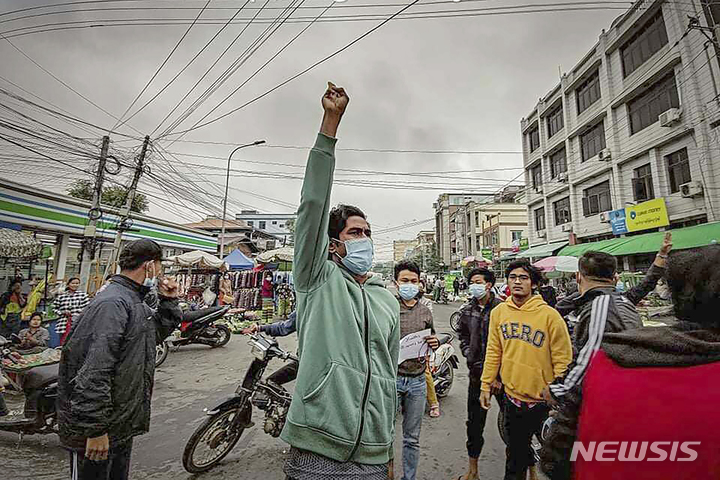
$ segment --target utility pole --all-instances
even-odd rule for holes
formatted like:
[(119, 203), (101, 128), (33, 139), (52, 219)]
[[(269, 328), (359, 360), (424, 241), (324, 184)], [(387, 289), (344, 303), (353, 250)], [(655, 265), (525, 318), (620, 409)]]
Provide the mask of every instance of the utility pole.
[(89, 220), (84, 232), (84, 238), (81, 250), (81, 265), (80, 274), (81, 288), (87, 291), (89, 286), (88, 283), (90, 274), (91, 266), (95, 256), (96, 248), (96, 228), (98, 220), (102, 217), (101, 206), (101, 201), (105, 170), (109, 147), (110, 140), (109, 136), (104, 136), (98, 166), (92, 200), (92, 206), (88, 213)]
[(146, 136), (141, 150), (133, 179), (128, 190), (125, 204), (120, 211), (120, 223), (118, 224), (117, 231), (110, 257), (103, 277), (107, 277), (113, 270), (118, 259), (122, 238), (123, 231), (128, 229), (127, 222), (129, 215), (136, 193), (137, 186), (144, 169), (144, 163), (150, 141), (150, 137)]

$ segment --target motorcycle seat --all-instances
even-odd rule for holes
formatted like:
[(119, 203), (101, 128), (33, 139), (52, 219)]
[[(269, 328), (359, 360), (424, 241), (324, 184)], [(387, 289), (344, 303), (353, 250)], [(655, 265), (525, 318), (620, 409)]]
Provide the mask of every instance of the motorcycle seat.
[(189, 312), (183, 313), (182, 317), (182, 321), (189, 323), (194, 323), (206, 317), (215, 316), (213, 317), (218, 318), (225, 314), (227, 307), (223, 306), (218, 306), (216, 307), (212, 307)]
[(38, 390), (58, 381), (58, 372), (59, 364), (53, 364), (51, 365), (46, 365), (35, 367), (24, 374), (23, 381), (23, 390), (27, 391), (32, 390)]
[(437, 335), (438, 340), (440, 345), (443, 345), (451, 342), (454, 336), (448, 333), (442, 333)]

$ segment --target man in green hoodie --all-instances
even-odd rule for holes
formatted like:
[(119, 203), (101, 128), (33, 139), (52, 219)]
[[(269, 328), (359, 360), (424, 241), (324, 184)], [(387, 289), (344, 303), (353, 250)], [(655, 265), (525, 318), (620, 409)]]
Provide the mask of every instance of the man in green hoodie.
[(296, 223), (293, 271), (297, 298), (297, 322), (300, 364), (292, 404), (281, 436), (292, 448), (284, 470), (290, 480), (315, 480), (343, 478), (370, 480), (387, 478), (387, 466), (392, 454), (396, 405), (396, 380), (399, 350), (399, 304), (379, 278), (368, 276), (374, 253), (369, 224), (360, 208), (343, 205), (329, 209), (335, 162), (334, 150), (337, 129), (349, 100), (343, 89), (330, 84), (322, 99), (324, 114), (321, 129), (308, 160)]

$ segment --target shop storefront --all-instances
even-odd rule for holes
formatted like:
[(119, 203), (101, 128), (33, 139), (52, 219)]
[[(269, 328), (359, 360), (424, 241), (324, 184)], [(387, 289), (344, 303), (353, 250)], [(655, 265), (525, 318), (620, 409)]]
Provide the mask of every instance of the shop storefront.
[[(51, 248), (52, 255), (42, 261), (23, 259), (4, 261), (0, 266), (0, 289), (4, 287), (9, 279), (20, 273), (25, 279), (38, 278), (44, 275), (47, 261), (58, 279), (66, 279), (79, 273), (81, 245), (84, 229), (88, 221), (89, 202), (4, 180), (0, 182), (0, 227), (31, 233), (36, 240)], [(217, 240), (210, 234), (163, 220), (132, 213), (130, 230), (123, 234), (124, 241), (145, 238), (154, 240), (164, 247), (166, 257), (189, 251), (198, 250), (213, 253), (217, 251)], [(97, 232), (100, 261), (93, 265), (90, 278), (102, 276), (120, 220), (117, 211), (103, 207), (103, 216), (98, 220)]]

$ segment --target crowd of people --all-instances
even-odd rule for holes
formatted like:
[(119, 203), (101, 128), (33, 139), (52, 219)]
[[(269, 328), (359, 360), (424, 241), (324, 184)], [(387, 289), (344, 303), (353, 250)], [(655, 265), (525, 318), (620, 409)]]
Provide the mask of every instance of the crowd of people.
[[(464, 283), (471, 298), (460, 310), (459, 340), (469, 373), (466, 428), (468, 466), (458, 480), (478, 480), (489, 408), (495, 405), (502, 411), (506, 444), (505, 480), (536, 479), (539, 467), (552, 479), (720, 479), (717, 434), (720, 418), (715, 412), (720, 390), (715, 380), (720, 372), (720, 324), (716, 313), (720, 305), (720, 245), (670, 254), (673, 239), (667, 234), (651, 269), (642, 284), (627, 290), (617, 288), (617, 259), (602, 252), (587, 252), (580, 258), (576, 292), (570, 291), (560, 300), (538, 269), (524, 259), (510, 263), (502, 275), (510, 294), (504, 301), (496, 295), (497, 273), (485, 268), (473, 269), (454, 289)], [(291, 446), (284, 468), (288, 480), (385, 480), (401, 470), (403, 480), (419, 479), (421, 430), (427, 402), (434, 417), (440, 415), (425, 357), (400, 359), (400, 339), (419, 332), (430, 351), (438, 348), (432, 305), (426, 298), (420, 268), (410, 260), (397, 263), (394, 270), (395, 296), (377, 276), (369, 275), (374, 255), (371, 226), (361, 208), (345, 205), (329, 208), (333, 182), (337, 131), (350, 98), (343, 89), (330, 83), (322, 99), (324, 117), (306, 168), (295, 232), (294, 279), (296, 307), (282, 323), (254, 325), (243, 333), (263, 332), (277, 336), (298, 334), (298, 358), (270, 376), (267, 381), (280, 385), (296, 380), (293, 398), (281, 438)], [(69, 324), (60, 367), (58, 414), (61, 442), (70, 451), (72, 479), (128, 479), (133, 437), (149, 431), (155, 347), (180, 321), (175, 281), (160, 276), (162, 250), (155, 242), (140, 240), (127, 244), (120, 257), (121, 272), (80, 312), (74, 312), (73, 288), (68, 299)], [(575, 443), (608, 440), (644, 442), (698, 441), (696, 463), (571, 461)], [(635, 306), (664, 277), (670, 290), (678, 322), (670, 327), (644, 328)], [(46, 336), (35, 316), (20, 337), (28, 346), (40, 344)], [(551, 414), (554, 418), (537, 466), (531, 443)], [(394, 460), (396, 416), (402, 416), (402, 459)], [(22, 300), (12, 288), (2, 305), (6, 315)], [(269, 276), (262, 286), (265, 313), (274, 293)], [(152, 287), (158, 290), (157, 308), (150, 308), (144, 299)], [(566, 317), (572, 313), (578, 320), (571, 336)]]

